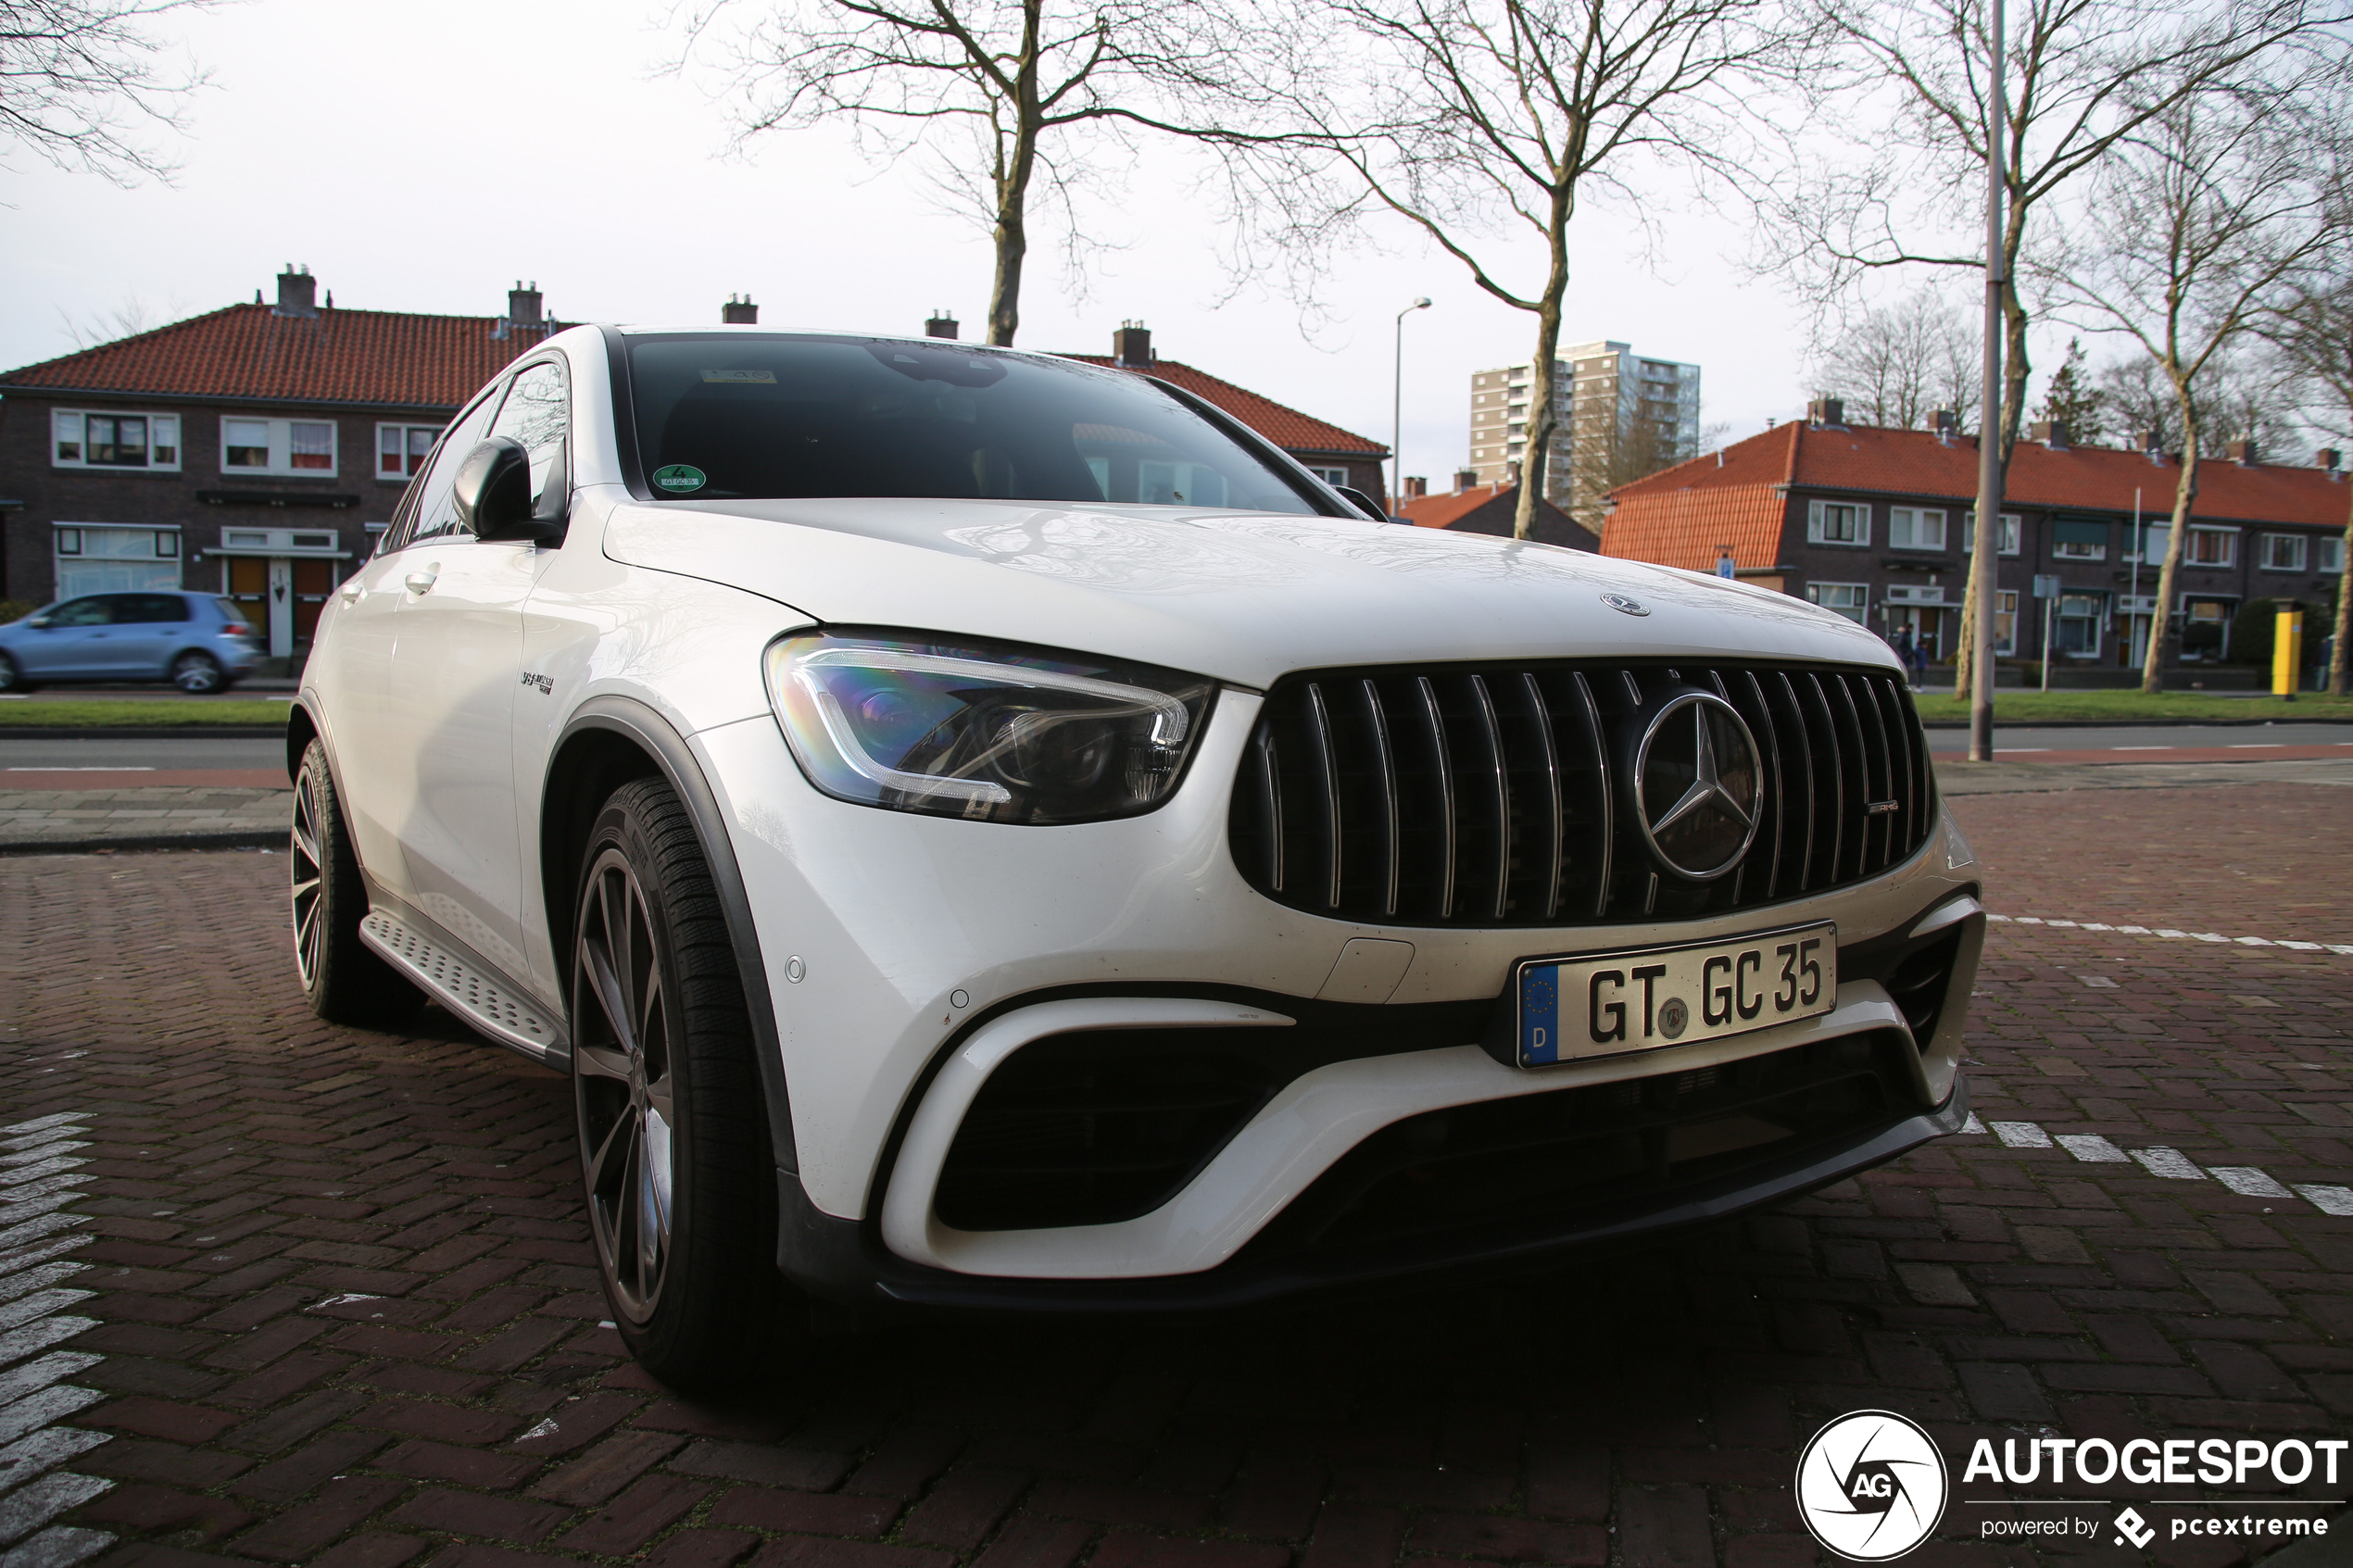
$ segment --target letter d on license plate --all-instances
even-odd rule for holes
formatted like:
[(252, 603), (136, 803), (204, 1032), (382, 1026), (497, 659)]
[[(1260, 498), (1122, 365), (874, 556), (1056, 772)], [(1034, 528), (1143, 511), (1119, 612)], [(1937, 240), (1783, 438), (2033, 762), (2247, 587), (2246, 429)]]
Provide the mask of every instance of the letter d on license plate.
[(1590, 955), (1521, 960), (1516, 967), (1517, 1061), (1526, 1068), (1725, 1037), (1829, 1012), (1837, 1001), (1835, 924), (1823, 922), (1713, 942)]

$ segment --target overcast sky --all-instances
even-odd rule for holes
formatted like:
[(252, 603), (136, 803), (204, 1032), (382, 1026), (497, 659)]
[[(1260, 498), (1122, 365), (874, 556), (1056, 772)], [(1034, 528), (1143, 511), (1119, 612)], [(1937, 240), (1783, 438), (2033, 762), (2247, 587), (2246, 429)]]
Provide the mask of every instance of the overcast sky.
[[(249, 0), (208, 15), (168, 19), (213, 77), (192, 105), (176, 182), (120, 188), (16, 157), (0, 178), (0, 363), (13, 368), (70, 350), (65, 320), (94, 325), (130, 301), (157, 322), (254, 298), (285, 262), (306, 263), (342, 307), (496, 315), (516, 278), (536, 280), (564, 320), (711, 322), (730, 293), (750, 294), (767, 324), (908, 332), (946, 306), (980, 337), (992, 260), (986, 232), (949, 212), (915, 169), (874, 169), (838, 135), (773, 136), (744, 157), (728, 157), (724, 117), (701, 81), (659, 78), (652, 68), (672, 44), (652, 24), (650, 0), (413, 0), (395, 9), (346, 0)], [(1393, 315), (1417, 295), (1436, 301), (1405, 326), (1404, 471), (1442, 479), (1466, 458), (1468, 374), (1528, 356), (1534, 321), (1481, 295), (1457, 263), (1399, 234), (1390, 252), (1343, 256), (1326, 287), (1330, 317), (1309, 336), (1292, 302), (1261, 289), (1223, 303), (1213, 216), (1165, 156), (1135, 179), (1111, 227), (1122, 248), (1101, 255), (1076, 298), (1049, 239), (1033, 251), (1021, 345), (1104, 353), (1120, 320), (1142, 319), (1161, 352), (1384, 442), (1390, 434)], [(1563, 342), (1605, 337), (1703, 367), (1706, 420), (1743, 437), (1803, 409), (1804, 311), (1775, 286), (1744, 279), (1729, 258), (1742, 240), (1721, 219), (1665, 211), (1663, 257), (1645, 263), (1624, 215), (1589, 208), (1571, 232), (1576, 261)], [(1529, 249), (1516, 273), (1532, 289), (1541, 258)]]

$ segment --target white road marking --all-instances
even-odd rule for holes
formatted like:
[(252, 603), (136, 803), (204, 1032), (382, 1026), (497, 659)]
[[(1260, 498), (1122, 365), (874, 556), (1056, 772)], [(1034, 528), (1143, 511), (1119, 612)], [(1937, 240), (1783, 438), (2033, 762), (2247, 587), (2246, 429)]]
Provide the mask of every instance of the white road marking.
[(1990, 912), (1985, 916), (1990, 922), (2079, 929), (2135, 935), (2149, 935), (2163, 939), (2182, 939), (2254, 947), (2273, 947), (2300, 951), (2324, 951), (2342, 956), (2353, 956), (2353, 944), (2325, 944), (2301, 940), (2267, 938), (2259, 936), (2229, 936), (2215, 933), (2196, 933), (2172, 928), (2150, 928), (2135, 924), (2118, 925), (2036, 916), (2018, 916)]
[(2125, 1162), (2129, 1157), (2108, 1138), (2095, 1135), (2059, 1135), (2055, 1141), (2079, 1160), (2088, 1162)]
[(2256, 1198), (2291, 1198), (2295, 1194), (2258, 1167), (2208, 1167), (2208, 1173), (2228, 1189), (2242, 1196)]
[(1989, 1124), (2004, 1147), (2045, 1148), (2051, 1147), (2051, 1137), (2038, 1125), (2031, 1123), (1996, 1121)]
[(2340, 1216), (2353, 1216), (2353, 1189), (2347, 1186), (2298, 1184), (2296, 1190), (2325, 1213)]
[(1968, 1117), (1958, 1135), (1985, 1135), (1988, 1130), (1979, 1118), (1975, 1112), (1970, 1112)]
[(2157, 1145), (2148, 1148), (2133, 1150), (2130, 1157), (2154, 1175), (2170, 1179), (2189, 1180), (2204, 1179), (2206, 1173), (2193, 1161), (2175, 1149)]

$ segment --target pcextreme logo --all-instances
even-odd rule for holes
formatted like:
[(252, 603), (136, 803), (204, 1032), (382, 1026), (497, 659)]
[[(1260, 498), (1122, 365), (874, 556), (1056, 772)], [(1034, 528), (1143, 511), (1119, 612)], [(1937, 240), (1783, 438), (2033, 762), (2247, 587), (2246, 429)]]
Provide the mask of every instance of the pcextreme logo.
[(1836, 1555), (1856, 1562), (1881, 1562), (1905, 1555), (1930, 1537), (1944, 1514), (1949, 1489), (1946, 1466), (1933, 1441), (1917, 1424), (1894, 1412), (1864, 1410), (1839, 1417), (1819, 1429), (1800, 1456), (1794, 1491), (1802, 1517), (1816, 1539)]

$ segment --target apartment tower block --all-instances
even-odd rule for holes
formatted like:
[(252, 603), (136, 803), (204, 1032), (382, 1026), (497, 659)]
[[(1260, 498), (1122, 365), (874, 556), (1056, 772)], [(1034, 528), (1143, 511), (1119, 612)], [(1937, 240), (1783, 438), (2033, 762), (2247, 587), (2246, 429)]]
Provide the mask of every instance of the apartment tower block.
[[(1637, 356), (1623, 342), (1597, 341), (1563, 347), (1554, 374), (1555, 427), (1548, 456), (1545, 497), (1597, 534), (1602, 527), (1602, 499), (1612, 487), (1698, 455), (1700, 440), (1700, 367)], [(1474, 373), (1471, 393), (1470, 467), (1481, 483), (1510, 483), (1525, 460), (1531, 361)]]

